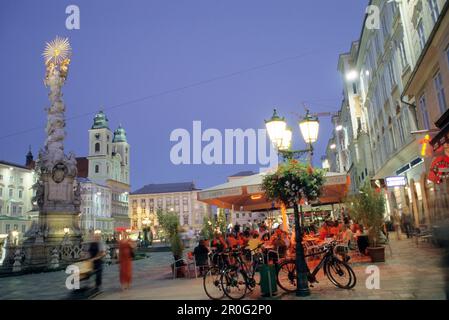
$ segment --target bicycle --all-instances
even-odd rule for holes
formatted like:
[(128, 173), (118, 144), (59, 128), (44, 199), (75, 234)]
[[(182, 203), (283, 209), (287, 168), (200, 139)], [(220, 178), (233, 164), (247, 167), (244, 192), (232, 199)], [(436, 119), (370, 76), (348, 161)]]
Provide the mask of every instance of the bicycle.
[[(228, 257), (229, 253), (227, 252), (216, 252), (211, 254), (211, 259), (213, 264), (203, 276), (203, 287), (207, 296), (213, 300), (221, 300), (225, 295), (224, 291), (221, 284), (221, 276), (225, 270), (230, 264)], [(214, 260), (216, 256), (216, 261)]]
[(249, 289), (252, 292), (258, 283), (255, 277), (260, 265), (264, 263), (264, 258), (262, 253), (258, 252), (258, 249), (263, 245), (259, 245), (256, 249), (250, 251), (252, 259), (250, 267), (242, 260), (242, 251), (239, 249), (232, 251), (232, 255), (235, 259), (236, 263), (228, 266), (221, 275), (220, 281), (225, 295), (232, 300), (239, 300), (245, 297)]
[[(336, 240), (331, 242), (331, 243), (324, 245), (322, 250), (306, 255), (305, 258), (324, 254), (322, 259), (312, 272), (309, 271), (308, 276), (308, 281), (311, 285), (318, 282), (316, 278), (317, 273), (323, 268), (324, 273), (333, 284), (338, 287), (344, 289), (352, 289), (356, 284), (357, 279), (355, 274), (351, 267), (346, 262), (339, 259), (334, 253), (334, 249), (337, 244)], [(280, 287), (287, 292), (294, 292), (296, 289), (297, 274), (296, 276), (296, 262), (293, 258), (282, 262), (279, 265), (277, 273), (277, 282)], [(342, 280), (346, 278), (348, 279), (346, 281)]]

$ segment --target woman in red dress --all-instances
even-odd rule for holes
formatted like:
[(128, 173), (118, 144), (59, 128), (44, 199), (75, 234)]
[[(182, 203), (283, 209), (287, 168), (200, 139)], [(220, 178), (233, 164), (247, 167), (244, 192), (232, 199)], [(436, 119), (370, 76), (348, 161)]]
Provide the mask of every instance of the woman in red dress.
[(120, 275), (120, 281), (122, 290), (126, 290), (130, 287), (132, 276), (132, 262), (134, 246), (131, 240), (127, 238), (120, 241), (119, 250)]

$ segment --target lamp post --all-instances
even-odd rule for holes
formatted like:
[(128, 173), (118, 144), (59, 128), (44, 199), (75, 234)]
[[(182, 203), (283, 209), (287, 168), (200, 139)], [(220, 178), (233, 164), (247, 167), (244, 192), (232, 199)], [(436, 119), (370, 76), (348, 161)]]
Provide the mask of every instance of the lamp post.
[[(285, 159), (292, 159), (305, 153), (309, 153), (309, 164), (312, 165), (313, 149), (312, 143), (317, 142), (319, 127), (319, 122), (317, 118), (310, 115), (308, 109), (304, 118), (299, 123), (299, 127), (304, 140), (309, 148), (302, 150), (291, 150), (292, 131), (287, 126), (284, 118), (279, 117), (275, 108), (272, 118), (266, 122), (266, 126), (270, 139), (280, 155)], [(296, 252), (296, 262), (297, 284), (296, 296), (306, 296), (310, 295), (308, 280), (309, 270), (305, 260), (304, 249), (302, 245), (303, 233), (303, 214), (299, 207), (297, 202), (293, 203), (295, 226)]]

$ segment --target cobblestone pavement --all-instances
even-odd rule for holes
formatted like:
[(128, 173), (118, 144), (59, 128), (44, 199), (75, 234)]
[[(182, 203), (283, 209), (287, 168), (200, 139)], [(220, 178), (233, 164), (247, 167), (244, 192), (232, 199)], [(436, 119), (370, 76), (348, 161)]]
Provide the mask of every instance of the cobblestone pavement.
[[(362, 262), (352, 262), (352, 266), (357, 276), (357, 284), (355, 288), (350, 290), (338, 289), (329, 282), (320, 271), (318, 278), (320, 282), (311, 289), (311, 296), (304, 298), (298, 298), (293, 294), (284, 294), (280, 288), (274, 299), (290, 300), (299, 299), (339, 299), (343, 300), (360, 299), (445, 299), (444, 286), (444, 273), (440, 263), (441, 251), (426, 244), (418, 246), (409, 239), (403, 239), (399, 241), (391, 240), (392, 257), (387, 246), (386, 251), (386, 262), (376, 264), (380, 270), (380, 289), (370, 290), (366, 288), (365, 282), (368, 276), (365, 272), (370, 263)], [(103, 292), (94, 299), (178, 299), (182, 300), (207, 299), (203, 289), (201, 279), (172, 279), (170, 269), (171, 257), (170, 253), (152, 253), (149, 259), (134, 261), (133, 285), (129, 291), (121, 292), (118, 278), (118, 265), (107, 266), (103, 278)], [(0, 278), (0, 299), (64, 299), (72, 297), (65, 287), (66, 274), (62, 271), (49, 273), (25, 275), (16, 277)], [(247, 299), (260, 299), (260, 292), (256, 290)]]

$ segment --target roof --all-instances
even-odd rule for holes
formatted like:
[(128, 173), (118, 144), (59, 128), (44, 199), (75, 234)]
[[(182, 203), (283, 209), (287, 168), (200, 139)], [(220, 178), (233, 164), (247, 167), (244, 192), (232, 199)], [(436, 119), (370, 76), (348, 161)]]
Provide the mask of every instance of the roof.
[(95, 115), (94, 120), (94, 122), (91, 128), (92, 129), (101, 129), (105, 128), (109, 129), (109, 124), (107, 116), (106, 116), (102, 110), (101, 110)]
[(233, 175), (229, 176), (230, 177), (237, 177), (250, 176), (255, 174), (255, 172), (251, 171), (241, 171)]
[(196, 188), (193, 182), (183, 182), (179, 183), (173, 183), (153, 184), (149, 184), (131, 193), (131, 195), (140, 194), (149, 194), (166, 193), (183, 192), (187, 192), (201, 190)]
[(21, 168), (21, 169), (30, 170), (29, 168), (23, 165), (17, 164), (15, 163), (2, 160), (0, 160), (0, 164), (3, 164), (7, 166)]
[(107, 181), (101, 180), (92, 180), (88, 178), (84, 177), (77, 177), (77, 181), (80, 183), (86, 183), (94, 184), (101, 187), (109, 188), (109, 187), (106, 182)]
[(126, 133), (126, 132), (120, 124), (119, 127), (114, 131), (113, 140), (112, 142), (127, 142)]
[(78, 177), (88, 178), (88, 169), (89, 165), (88, 160), (86, 157), (77, 157), (76, 159), (77, 165), (77, 167)]
[[(264, 176), (270, 172), (266, 171), (260, 173), (245, 177), (245, 178), (235, 180), (206, 189), (201, 191), (204, 192), (215, 191), (223, 189), (234, 188), (238, 188), (244, 186), (252, 186), (261, 185), (263, 180)], [(332, 181), (332, 179), (343, 177), (346, 177), (346, 173), (330, 172), (326, 172), (326, 180)]]

